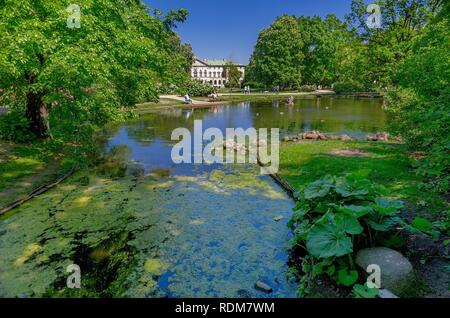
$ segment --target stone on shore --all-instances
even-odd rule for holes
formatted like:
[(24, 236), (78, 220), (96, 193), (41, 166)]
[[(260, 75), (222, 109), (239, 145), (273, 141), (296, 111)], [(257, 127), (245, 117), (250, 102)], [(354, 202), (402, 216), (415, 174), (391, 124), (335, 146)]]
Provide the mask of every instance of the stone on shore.
[(127, 175), (132, 175), (130, 176), (138, 177), (144, 175), (145, 171), (145, 169), (143, 165), (141, 163), (133, 161), (133, 162), (128, 163), (126, 166), (126, 171)]
[(385, 247), (377, 247), (375, 248), (369, 248), (358, 251), (355, 261), (358, 266), (364, 271), (366, 271), (368, 266), (372, 264), (378, 265), (381, 270), (381, 288), (389, 290), (396, 294), (401, 295), (407, 292), (411, 287), (414, 282), (414, 277), (412, 265), (403, 255), (396, 251)]
[(340, 136), (339, 135), (339, 140), (342, 141), (352, 141), (352, 138), (349, 136), (345, 134), (344, 134)]
[(261, 281), (257, 281), (255, 284), (255, 289), (262, 291), (266, 293), (271, 293), (273, 290), (269, 285)]
[(367, 138), (368, 141), (375, 141), (375, 142), (379, 141), (383, 142), (387, 142), (389, 138), (389, 135), (386, 133), (378, 133), (374, 135), (369, 135)]

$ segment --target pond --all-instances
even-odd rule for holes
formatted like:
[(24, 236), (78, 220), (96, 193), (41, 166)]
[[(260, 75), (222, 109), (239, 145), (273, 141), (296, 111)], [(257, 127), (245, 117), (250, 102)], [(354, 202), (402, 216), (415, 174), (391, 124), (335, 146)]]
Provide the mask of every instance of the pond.
[[(81, 171), (54, 189), (28, 202), (9, 214), (0, 218), (0, 296), (17, 297), (61, 296), (70, 297), (92, 296), (115, 297), (296, 297), (296, 285), (290, 278), (287, 264), (288, 256), (287, 247), (291, 234), (286, 224), (290, 217), (294, 202), (267, 176), (260, 176), (258, 167), (251, 165), (173, 165), (170, 154), (173, 143), (170, 139), (172, 130), (179, 127), (192, 128), (195, 120), (203, 120), (203, 128), (280, 128), (282, 132), (297, 133), (307, 130), (319, 130), (326, 133), (346, 133), (354, 137), (362, 137), (368, 133), (384, 131), (385, 117), (378, 100), (365, 100), (330, 98), (296, 100), (295, 107), (287, 107), (283, 101), (248, 102), (205, 109), (174, 109), (152, 113), (125, 124), (109, 128), (106, 133), (109, 137), (104, 153), (115, 151), (126, 160), (138, 161), (145, 169), (145, 175), (138, 177), (107, 178), (90, 171)], [(74, 263), (81, 267), (81, 290), (66, 289), (67, 266)], [(254, 288), (256, 281), (262, 281), (274, 289), (271, 294)]]

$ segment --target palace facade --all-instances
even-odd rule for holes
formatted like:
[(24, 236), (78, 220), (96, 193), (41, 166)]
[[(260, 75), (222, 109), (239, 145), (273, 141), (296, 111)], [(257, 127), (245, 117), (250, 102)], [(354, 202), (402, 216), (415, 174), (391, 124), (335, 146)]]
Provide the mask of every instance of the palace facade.
[[(214, 86), (219, 88), (224, 87), (228, 80), (226, 72), (226, 65), (228, 61), (224, 59), (222, 60), (201, 60), (196, 58), (193, 64), (191, 71), (191, 75), (194, 80), (198, 80), (204, 83), (209, 83)], [(238, 68), (241, 73), (241, 83), (244, 79), (245, 73), (245, 65), (239, 64), (235, 64)]]

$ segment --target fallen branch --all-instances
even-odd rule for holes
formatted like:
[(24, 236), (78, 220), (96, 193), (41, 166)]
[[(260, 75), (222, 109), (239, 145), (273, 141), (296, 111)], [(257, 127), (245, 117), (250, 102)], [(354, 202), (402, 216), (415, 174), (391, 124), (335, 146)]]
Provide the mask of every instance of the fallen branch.
[(4, 207), (1, 207), (0, 211), (0, 215), (2, 215), (16, 208), (35, 197), (46, 192), (52, 188), (59, 184), (71, 175), (72, 175), (75, 170), (73, 167), (69, 172), (61, 177), (51, 184), (43, 185), (32, 191), (30, 194), (23, 198), (15, 201), (9, 204)]

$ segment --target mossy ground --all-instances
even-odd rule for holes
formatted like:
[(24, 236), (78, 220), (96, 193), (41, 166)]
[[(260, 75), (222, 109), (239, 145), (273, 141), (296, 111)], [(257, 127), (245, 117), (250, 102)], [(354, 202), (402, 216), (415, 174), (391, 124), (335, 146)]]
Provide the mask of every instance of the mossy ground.
[(69, 169), (68, 165), (62, 163), (63, 155), (60, 148), (52, 146), (44, 142), (38, 142), (30, 144), (17, 144), (9, 142), (0, 141), (0, 207), (4, 206), (26, 195), (39, 186), (48, 183), (52, 181)]
[[(416, 174), (413, 163), (414, 163), (403, 144), (395, 143), (382, 143), (359, 141), (346, 142), (342, 141), (325, 141), (319, 142), (286, 143), (280, 150), (280, 175), (284, 178), (296, 189), (300, 189), (326, 175), (341, 176), (349, 173), (361, 175), (369, 180), (386, 188), (390, 196), (407, 201), (418, 209), (426, 209), (434, 219), (446, 208), (445, 202), (439, 194), (423, 190), (424, 179)], [(367, 154), (364, 156), (342, 156), (336, 150), (356, 150)]]

